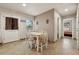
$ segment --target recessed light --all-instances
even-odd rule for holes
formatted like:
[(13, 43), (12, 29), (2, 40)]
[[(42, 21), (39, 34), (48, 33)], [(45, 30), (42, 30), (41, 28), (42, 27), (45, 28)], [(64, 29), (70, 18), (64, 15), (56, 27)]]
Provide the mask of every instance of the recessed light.
[(69, 9), (65, 9), (66, 13), (68, 10)]
[(27, 5), (24, 3), (21, 5), (24, 7)]

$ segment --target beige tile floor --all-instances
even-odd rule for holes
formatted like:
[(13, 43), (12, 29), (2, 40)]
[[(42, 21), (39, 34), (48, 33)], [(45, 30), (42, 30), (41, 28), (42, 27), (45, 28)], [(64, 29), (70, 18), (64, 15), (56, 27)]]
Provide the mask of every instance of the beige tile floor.
[(0, 48), (0, 55), (78, 55), (79, 53), (79, 51), (76, 46), (76, 40), (74, 40), (70, 38), (66, 38), (58, 40), (56, 43), (50, 43), (47, 49), (44, 49), (43, 52), (37, 52), (35, 49), (31, 50), (26, 47), (27, 45), (26, 46), (26, 42), (27, 41), (23, 40), (18, 41), (5, 44), (1, 45)]

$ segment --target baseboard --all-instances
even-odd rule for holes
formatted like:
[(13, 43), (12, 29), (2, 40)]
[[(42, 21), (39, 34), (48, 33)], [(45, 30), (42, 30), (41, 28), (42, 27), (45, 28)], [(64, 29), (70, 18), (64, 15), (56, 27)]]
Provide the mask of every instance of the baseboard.
[(53, 43), (53, 41), (49, 40), (48, 39), (48, 43)]
[(65, 37), (61, 36), (61, 40), (62, 39)]
[(53, 43), (55, 43), (59, 40), (53, 40)]
[(20, 40), (25, 40), (25, 38), (21, 38)]
[(5, 44), (6, 44), (19, 41), (24, 40), (26, 39), (24, 38), (14, 41), (3, 43), (5, 42), (1, 43), (0, 44), (1, 46)]
[(1, 44), (5, 44), (15, 42), (22, 40), (25, 40), (23, 39), (19, 39), (17, 40), (8, 42), (4, 42)]

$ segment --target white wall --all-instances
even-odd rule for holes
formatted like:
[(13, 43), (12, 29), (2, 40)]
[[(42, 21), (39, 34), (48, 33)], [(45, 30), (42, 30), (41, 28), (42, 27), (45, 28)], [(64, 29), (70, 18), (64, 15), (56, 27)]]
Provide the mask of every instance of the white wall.
[(76, 34), (77, 44), (77, 48), (79, 48), (79, 4), (78, 4), (76, 16)]
[[(49, 41), (56, 41), (57, 39), (57, 25), (59, 25), (59, 32), (58, 30), (59, 34), (59, 39), (61, 36), (61, 18), (59, 14), (58, 14), (54, 9), (50, 10), (46, 12), (35, 17), (35, 23), (38, 21), (39, 24), (34, 26), (37, 28), (34, 28), (40, 31), (43, 30), (43, 31), (47, 31), (49, 36)], [(48, 19), (49, 20), (49, 24), (46, 24), (46, 20)], [(57, 18), (59, 18), (59, 24), (57, 24)]]
[[(60, 17), (59, 13), (57, 13), (54, 9), (54, 41), (55, 41), (61, 38), (61, 15)], [(60, 32), (58, 33), (59, 35), (58, 39), (57, 37), (57, 32)], [(57, 28), (58, 26), (59, 24), (59, 28)], [(59, 22), (59, 23), (58, 24), (58, 22)]]
[(72, 39), (76, 39), (76, 18), (73, 18), (72, 25)]
[(79, 4), (78, 4), (76, 16), (76, 39), (79, 40)]
[(63, 28), (64, 22), (62, 17), (61, 22), (61, 38), (64, 38), (64, 26)]
[(1, 33), (1, 13), (0, 16), (0, 42), (2, 41), (1, 38), (2, 40)]
[[(0, 17), (1, 24), (0, 22), (1, 26), (1, 30), (0, 33), (1, 31), (1, 36), (0, 36), (2, 39), (0, 40), (4, 43), (5, 43), (18, 40), (25, 37), (26, 33), (25, 35), (26, 30), (26, 26), (25, 22), (21, 22), (21, 20), (26, 20), (30, 19), (33, 20), (33, 16), (23, 14), (12, 10), (0, 8), (0, 12), (1, 16), (0, 14), (1, 18)], [(5, 17), (11, 17), (18, 18), (18, 23), (19, 29), (17, 30), (5, 30)]]
[[(0, 8), (0, 12), (1, 16), (0, 20), (1, 22), (1, 39), (2, 37), (1, 42), (5, 43), (18, 40), (25, 37), (26, 35), (26, 30), (27, 32), (25, 22), (20, 22), (22, 20), (26, 20), (30, 19), (33, 20), (34, 18), (33, 16), (27, 15), (21, 13), (6, 9)], [(54, 10), (53, 8), (52, 10), (50, 10), (42, 14), (35, 17), (35, 24), (34, 27), (35, 25), (34, 29), (38, 29), (37, 28), (41, 30), (47, 31), (49, 36), (49, 41), (53, 41), (57, 40), (57, 19), (59, 16), (59, 34), (60, 36), (58, 37), (61, 37), (61, 18), (59, 14), (55, 11)], [(18, 18), (19, 22), (18, 22), (19, 29), (17, 30), (5, 30), (5, 19), (6, 15), (7, 17), (11, 17)], [(46, 20), (48, 19), (49, 20), (49, 24), (46, 24)], [(36, 21), (40, 22), (38, 23), (40, 24), (36, 25)]]
[[(54, 9), (50, 10), (35, 17), (35, 30), (44, 31), (46, 31), (47, 32), (49, 37), (49, 41), (53, 41), (54, 37), (54, 28), (53, 30), (54, 26), (53, 28), (54, 24), (53, 21), (54, 23), (54, 10), (52, 10)], [(46, 20), (48, 19), (49, 20), (49, 24), (46, 24)], [(38, 25), (36, 25), (36, 23), (38, 20)]]

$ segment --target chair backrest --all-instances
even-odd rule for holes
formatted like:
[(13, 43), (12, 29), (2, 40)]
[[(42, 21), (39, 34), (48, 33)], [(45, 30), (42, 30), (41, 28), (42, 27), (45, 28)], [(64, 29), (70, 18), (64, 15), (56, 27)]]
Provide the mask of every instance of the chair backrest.
[(27, 32), (26, 38), (29, 40), (32, 40), (32, 37), (31, 32)]
[(45, 31), (43, 34), (45, 42), (46, 41), (48, 41), (48, 35)]
[(48, 34), (47, 33), (43, 33), (40, 37), (39, 35), (39, 43), (46, 43), (48, 40)]

